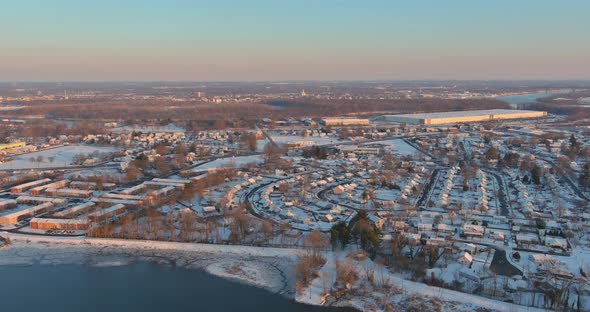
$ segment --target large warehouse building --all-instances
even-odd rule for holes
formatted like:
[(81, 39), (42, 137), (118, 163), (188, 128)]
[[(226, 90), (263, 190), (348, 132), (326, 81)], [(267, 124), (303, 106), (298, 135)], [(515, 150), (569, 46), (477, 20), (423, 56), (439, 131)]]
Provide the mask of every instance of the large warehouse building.
[(496, 120), (519, 119), (538, 118), (547, 117), (547, 112), (543, 111), (518, 110), (502, 109), (493, 109), (491, 110), (455, 111), (449, 112), (426, 113), (391, 115), (384, 115), (383, 117), (385, 121), (413, 124), (435, 125), (442, 124), (459, 123), (476, 122), (480, 122)]
[(369, 120), (367, 119), (354, 118), (342, 117), (325, 117), (320, 120), (320, 124), (324, 125), (325, 126), (365, 126), (370, 124)]

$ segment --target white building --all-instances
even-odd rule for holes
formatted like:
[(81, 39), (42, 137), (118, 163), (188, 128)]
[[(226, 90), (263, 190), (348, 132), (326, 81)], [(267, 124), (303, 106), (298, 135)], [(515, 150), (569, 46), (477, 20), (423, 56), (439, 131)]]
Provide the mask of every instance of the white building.
[(369, 120), (367, 119), (351, 118), (331, 117), (328, 117), (321, 119), (321, 124), (327, 126), (364, 126), (369, 125)]
[(494, 109), (490, 110), (456, 111), (447, 112), (425, 113), (410, 114), (390, 115), (384, 115), (383, 118), (386, 121), (413, 124), (435, 125), (438, 124), (463, 123), (474, 122), (481, 122), (495, 120), (520, 119), (537, 118), (542, 118), (547, 116), (547, 112), (543, 111), (517, 110), (503, 109)]

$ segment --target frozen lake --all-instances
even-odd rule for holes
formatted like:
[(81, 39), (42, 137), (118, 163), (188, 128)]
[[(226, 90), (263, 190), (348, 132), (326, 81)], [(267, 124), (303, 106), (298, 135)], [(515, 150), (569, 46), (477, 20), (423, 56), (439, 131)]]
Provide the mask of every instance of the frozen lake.
[(0, 274), (4, 283), (0, 296), (2, 311), (60, 311), (65, 312), (134, 311), (150, 312), (173, 311), (280, 311), (284, 312), (299, 311), (343, 311), (349, 309), (342, 309), (315, 307), (296, 303), (282, 296), (274, 294), (263, 289), (229, 281), (209, 274), (203, 271), (186, 269), (170, 266), (164, 266), (146, 262), (140, 262), (128, 265), (108, 267), (95, 267), (84, 265), (46, 265), (36, 264), (24, 266), (0, 266)]

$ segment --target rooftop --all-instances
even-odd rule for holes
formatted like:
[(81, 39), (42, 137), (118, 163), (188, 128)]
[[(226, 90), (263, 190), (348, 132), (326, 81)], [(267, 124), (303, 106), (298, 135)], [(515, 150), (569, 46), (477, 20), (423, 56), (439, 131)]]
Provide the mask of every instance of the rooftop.
[(390, 116), (412, 118), (421, 119), (444, 118), (462, 117), (469, 116), (496, 115), (518, 114), (537, 113), (544, 113), (541, 111), (523, 110), (501, 109), (491, 109), (487, 110), (481, 110), (459, 111), (441, 112), (408, 114), (388, 115), (385, 116)]

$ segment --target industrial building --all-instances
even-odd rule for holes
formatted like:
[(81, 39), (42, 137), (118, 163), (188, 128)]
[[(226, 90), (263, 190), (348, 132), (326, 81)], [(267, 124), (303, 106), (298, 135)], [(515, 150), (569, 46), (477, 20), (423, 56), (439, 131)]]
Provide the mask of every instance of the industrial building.
[(441, 124), (479, 122), (498, 120), (519, 119), (542, 118), (547, 116), (547, 112), (543, 111), (517, 110), (503, 109), (494, 109), (490, 110), (457, 111), (447, 112), (425, 113), (392, 115), (384, 115), (383, 117), (384, 121), (412, 124), (434, 125)]
[(321, 119), (320, 123), (325, 126), (364, 126), (369, 125), (369, 120), (367, 119), (351, 118), (331, 117), (327, 117)]

